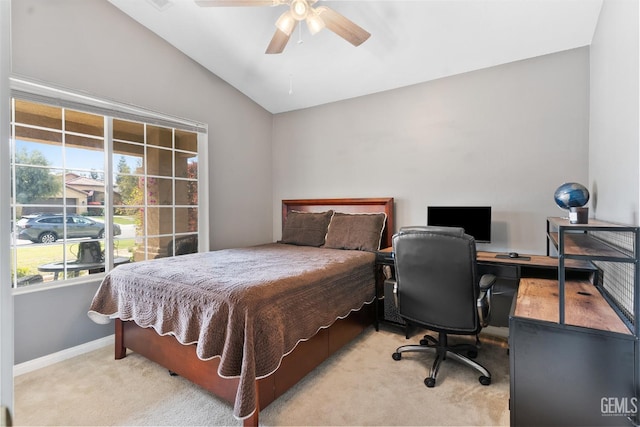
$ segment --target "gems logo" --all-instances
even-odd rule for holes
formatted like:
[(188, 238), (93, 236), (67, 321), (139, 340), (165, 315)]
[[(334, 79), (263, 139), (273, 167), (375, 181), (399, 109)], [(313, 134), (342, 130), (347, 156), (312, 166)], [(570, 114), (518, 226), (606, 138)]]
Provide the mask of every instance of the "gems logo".
[(638, 414), (638, 397), (603, 397), (601, 400), (601, 412), (603, 416), (633, 416)]

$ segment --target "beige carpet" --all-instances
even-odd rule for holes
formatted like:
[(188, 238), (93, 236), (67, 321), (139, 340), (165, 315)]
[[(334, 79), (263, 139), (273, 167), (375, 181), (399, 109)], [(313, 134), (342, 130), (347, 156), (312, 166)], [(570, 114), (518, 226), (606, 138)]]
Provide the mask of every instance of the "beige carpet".
[[(433, 354), (407, 353), (400, 362), (390, 358), (397, 346), (418, 341), (421, 335), (416, 333), (408, 342), (395, 328), (387, 326), (377, 333), (372, 327), (324, 363), (260, 413), (260, 425), (448, 425), (465, 426), (509, 424), (508, 398), (509, 394), (508, 358), (505, 342), (500, 340), (483, 340), (483, 346), (477, 360), (490, 370), (493, 378), (491, 386), (481, 386), (475, 371), (448, 359), (441, 367), (436, 387), (430, 390), (422, 383), (433, 360)], [(113, 348), (107, 347), (15, 378), (15, 425), (150, 425), (154, 426), (201, 425), (242, 425), (231, 414), (231, 407), (180, 377), (173, 377), (163, 368), (131, 352), (124, 360), (113, 360)]]

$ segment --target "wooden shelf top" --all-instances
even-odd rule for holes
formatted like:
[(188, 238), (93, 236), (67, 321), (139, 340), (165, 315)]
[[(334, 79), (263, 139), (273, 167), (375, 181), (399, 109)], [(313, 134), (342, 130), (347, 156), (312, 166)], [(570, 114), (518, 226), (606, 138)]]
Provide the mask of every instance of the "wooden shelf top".
[[(622, 252), (584, 233), (563, 233), (564, 239), (564, 255), (579, 255), (595, 257), (604, 257), (625, 259), (630, 257)], [(559, 237), (558, 233), (550, 232), (549, 235), (557, 249), (559, 245)]]
[[(631, 332), (605, 300), (593, 284), (585, 280), (572, 281), (565, 281), (565, 323), (570, 325), (631, 335)], [(521, 278), (519, 286), (514, 314), (518, 317), (540, 320), (555, 323), (559, 323), (559, 307), (558, 284), (557, 280), (533, 278)]]
[(613, 229), (614, 232), (616, 228), (625, 229), (633, 229), (637, 227), (633, 226), (603, 221), (591, 218), (588, 219), (588, 223), (584, 224), (575, 224), (570, 222), (568, 218), (562, 217), (549, 217), (548, 221), (552, 224), (559, 227), (566, 227), (579, 229), (588, 228), (599, 228), (604, 227)]

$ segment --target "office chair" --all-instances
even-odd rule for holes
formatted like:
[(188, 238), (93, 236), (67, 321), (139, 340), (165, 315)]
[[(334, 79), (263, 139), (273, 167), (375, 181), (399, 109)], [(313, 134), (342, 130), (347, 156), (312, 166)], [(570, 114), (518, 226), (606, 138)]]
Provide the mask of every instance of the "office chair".
[[(424, 381), (427, 387), (434, 387), (441, 362), (449, 357), (473, 368), (481, 373), (479, 380), (482, 385), (490, 385), (492, 376), (486, 368), (471, 359), (476, 357), (480, 342), (478, 336), (480, 330), (489, 322), (491, 289), (497, 277), (489, 274), (477, 278), (475, 239), (465, 234), (463, 228), (443, 227), (418, 227), (414, 226), (401, 229), (393, 238), (395, 262), (395, 274), (394, 296), (399, 314), (407, 323), (416, 325), (438, 333), (438, 339), (426, 334), (419, 345), (401, 345), (392, 356), (394, 360), (401, 360), (403, 352), (414, 352), (435, 351), (436, 357), (429, 375)], [(476, 344), (448, 345), (448, 337), (450, 335), (476, 335)]]
[[(175, 240), (175, 255), (182, 255), (194, 253), (198, 253), (198, 235), (180, 237)], [(168, 256), (174, 256), (174, 242), (172, 239), (167, 246), (167, 250)]]

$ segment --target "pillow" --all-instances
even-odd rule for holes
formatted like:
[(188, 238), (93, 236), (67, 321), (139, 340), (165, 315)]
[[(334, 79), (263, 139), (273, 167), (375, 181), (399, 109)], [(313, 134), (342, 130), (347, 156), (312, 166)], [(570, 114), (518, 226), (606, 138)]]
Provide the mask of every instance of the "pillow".
[(328, 227), (334, 211), (330, 210), (325, 212), (315, 213), (292, 211), (288, 213), (283, 229), (282, 238), (279, 243), (285, 243), (304, 246), (313, 246), (318, 247), (324, 245)]
[(325, 248), (345, 249), (371, 251), (378, 251), (386, 219), (386, 213), (366, 214), (346, 214), (336, 212), (330, 222), (325, 244)]

